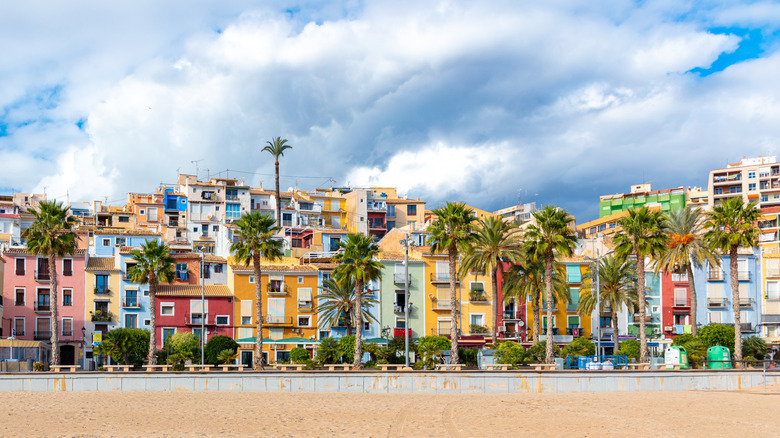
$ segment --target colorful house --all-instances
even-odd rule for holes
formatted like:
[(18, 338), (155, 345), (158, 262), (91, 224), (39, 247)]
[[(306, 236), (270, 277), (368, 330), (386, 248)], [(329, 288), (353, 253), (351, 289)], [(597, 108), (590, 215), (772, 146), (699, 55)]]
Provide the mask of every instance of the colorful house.
[[(227, 285), (188, 285), (160, 285), (157, 291), (155, 303), (156, 312), (157, 348), (163, 349), (168, 338), (178, 332), (190, 332), (195, 334), (199, 340), (205, 335), (206, 342), (214, 336), (233, 336), (233, 294)], [(202, 330), (205, 326), (205, 334)]]
[[(4, 251), (2, 257), (6, 268), (3, 278), (3, 335), (14, 336), (18, 339), (49, 342), (51, 338), (52, 323), (51, 319), (52, 309), (48, 259), (30, 254), (25, 248), (13, 247)], [(55, 259), (58, 284), (58, 301), (57, 306), (61, 364), (76, 364), (83, 363), (84, 353), (84, 328), (88, 329), (85, 319), (84, 277), (85, 251), (81, 249), (71, 256)]]
[(671, 272), (665, 270), (661, 272), (662, 294), (662, 323), (664, 336), (668, 338), (673, 338), (681, 334), (691, 334), (692, 330), (690, 317), (691, 305), (687, 273)]
[[(378, 258), (382, 265), (381, 278), (378, 285), (378, 293), (373, 296), (380, 302), (378, 309), (372, 309), (373, 313), (378, 319), (383, 337), (404, 336), (404, 330), (410, 330), (410, 338), (418, 338), (430, 334), (425, 330), (426, 306), (425, 294), (426, 290), (425, 265), (421, 257), (410, 251), (408, 270), (409, 296), (408, 303), (405, 295), (406, 269), (404, 262), (404, 254), (400, 252), (381, 252)], [(363, 330), (365, 338), (378, 337), (380, 333), (375, 325), (367, 326)], [(409, 321), (405, 319), (407, 305), (408, 309)]]

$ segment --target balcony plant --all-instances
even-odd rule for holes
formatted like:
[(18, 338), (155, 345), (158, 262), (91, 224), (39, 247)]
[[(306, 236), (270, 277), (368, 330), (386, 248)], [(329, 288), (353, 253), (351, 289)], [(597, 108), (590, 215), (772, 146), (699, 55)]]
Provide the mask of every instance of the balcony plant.
[(96, 322), (104, 322), (111, 321), (113, 317), (113, 315), (110, 311), (104, 312), (100, 310), (96, 310), (94, 313), (90, 312), (92, 314), (91, 319), (91, 321)]
[(470, 333), (473, 334), (485, 334), (489, 333), (488, 327), (484, 326), (475, 324), (471, 324), (470, 327)]
[(470, 301), (475, 302), (485, 302), (487, 301), (487, 297), (484, 291), (485, 290), (470, 290), (469, 299)]

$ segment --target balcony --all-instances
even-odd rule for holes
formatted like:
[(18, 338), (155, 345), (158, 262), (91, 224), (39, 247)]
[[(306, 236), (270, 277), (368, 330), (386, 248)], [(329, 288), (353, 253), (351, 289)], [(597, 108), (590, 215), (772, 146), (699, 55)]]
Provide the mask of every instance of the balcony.
[(46, 304), (36, 302), (34, 306), (34, 311), (37, 313), (51, 313), (51, 305), (48, 303), (44, 303)]
[(469, 301), (472, 302), (488, 302), (488, 299), (486, 293), (482, 290), (471, 290), (469, 294)]
[(264, 315), (263, 318), (265, 324), (272, 325), (288, 325), (293, 326), (293, 317), (289, 317), (269, 315)]
[[(441, 336), (449, 338), (451, 334), (450, 329), (451, 328), (431, 328), (431, 333), (432, 335)], [(401, 330), (401, 336), (403, 336), (403, 329), (395, 329), (397, 330)]]
[(709, 270), (708, 273), (708, 280), (711, 281), (723, 281), (724, 278), (722, 270)]
[(97, 295), (107, 295), (111, 293), (111, 290), (105, 287), (95, 287), (94, 290), (94, 294)]
[(517, 320), (521, 319), (520, 314), (520, 312), (510, 311), (506, 311), (506, 309), (503, 313), (503, 319), (506, 320)]
[(108, 322), (112, 321), (114, 316), (110, 311), (106, 311), (106, 312), (100, 310), (96, 310), (94, 313), (90, 312), (91, 314), (91, 321), (94, 322)]
[(127, 299), (123, 301), (122, 306), (123, 308), (132, 309), (139, 309), (140, 305), (137, 299)]
[[(673, 326), (673, 334), (680, 335), (688, 333), (691, 333), (691, 325), (683, 325), (677, 324)], [(665, 327), (668, 328), (670, 327)]]
[(738, 276), (737, 276), (739, 281), (749, 281), (750, 279), (750, 271), (738, 271)]
[(228, 201), (238, 201), (239, 199), (238, 195), (237, 194), (229, 193), (225, 195), (225, 200)]
[(686, 274), (672, 274), (672, 281), (676, 283), (688, 283), (688, 275)]
[(313, 305), (312, 301), (298, 301), (298, 309), (304, 311), (310, 311), (313, 309)]
[(567, 328), (566, 330), (566, 334), (575, 337), (581, 337), (584, 335), (584, 331), (585, 330), (580, 327), (575, 327), (577, 328)]
[(753, 324), (751, 323), (740, 323), (741, 332), (744, 333), (754, 332)]
[(448, 311), (452, 309), (451, 302), (450, 298), (444, 299), (436, 299), (435, 297), (434, 302), (434, 306), (433, 310), (446, 310)]
[(46, 282), (50, 281), (50, 277), (49, 272), (48, 270), (44, 271), (40, 271), (36, 270), (35, 273), (35, 277), (36, 281), (42, 282)]
[(62, 337), (72, 337), (73, 335), (72, 329), (71, 331), (63, 331), (62, 333)]
[(36, 330), (34, 333), (34, 340), (44, 341), (49, 340), (51, 339), (51, 335), (52, 335), (51, 331), (40, 331)]
[(673, 303), (673, 307), (677, 308), (686, 307), (684, 308), (690, 307), (689, 301), (688, 301), (687, 297), (683, 297), (685, 298), (675, 298), (674, 302)]
[(752, 301), (754, 301), (750, 298), (739, 298), (739, 307), (741, 308), (745, 308), (752, 307)]
[(367, 209), (368, 211), (379, 212), (385, 212), (387, 208), (387, 207), (385, 202), (374, 202), (371, 201), (367, 202)]
[[(430, 275), (430, 279), (431, 283), (450, 283), (450, 277), (449, 273), (441, 273), (437, 272), (435, 273), (431, 273)], [(456, 277), (456, 283), (459, 283), (459, 281)]]
[[(569, 343), (573, 341), (574, 337), (575, 336), (569, 335), (553, 335), (553, 342), (558, 343)], [(546, 340), (546, 330), (542, 330), (544, 334), (540, 334), (539, 338), (540, 342)]]
[[(640, 321), (640, 316), (639, 314), (635, 314), (633, 315), (634, 319), (634, 322), (638, 324)], [(651, 323), (652, 321), (652, 315), (646, 315), (645, 318), (645, 322), (647, 323)]]
[(185, 315), (185, 321), (186, 325), (196, 326), (205, 325), (215, 325), (214, 321), (209, 322), (208, 313), (201, 314), (197, 313), (195, 314), (191, 314)]
[(413, 313), (412, 312), (412, 307), (411, 305), (407, 306), (399, 305), (395, 304), (397, 305), (394, 305), (394, 313), (400, 314), (404, 314), (406, 311), (406, 307), (408, 307), (409, 314)]
[(718, 298), (708, 297), (707, 300), (707, 307), (719, 308), (726, 307), (727, 302), (726, 298)]
[(393, 328), (393, 333), (394, 337), (404, 337), (406, 331), (408, 334), (411, 339), (412, 333), (411, 329), (397, 328)]
[(282, 284), (278, 284), (268, 283), (268, 289), (267, 294), (270, 296), (285, 296), (288, 294), (288, 290), (287, 286)]
[(406, 276), (402, 273), (395, 273), (394, 276), (394, 283), (397, 284), (405, 284), (407, 279), (410, 285), (412, 281), (411, 279), (411, 275)]
[[(547, 307), (546, 303), (542, 303), (542, 307), (541, 310), (542, 314), (545, 314), (547, 311)], [(559, 310), (558, 309), (557, 303), (552, 306), (552, 312), (555, 313)]]

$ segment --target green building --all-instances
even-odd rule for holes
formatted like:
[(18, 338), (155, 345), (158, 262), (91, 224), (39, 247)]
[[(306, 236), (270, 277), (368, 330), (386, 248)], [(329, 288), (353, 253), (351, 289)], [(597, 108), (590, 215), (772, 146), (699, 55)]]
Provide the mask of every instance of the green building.
[(662, 212), (666, 212), (683, 208), (686, 204), (686, 189), (681, 187), (670, 189), (651, 191), (651, 187), (649, 183), (632, 186), (631, 193), (609, 195), (601, 196), (599, 204), (599, 219), (617, 213), (628, 210), (640, 208), (644, 206), (660, 206)]
[[(424, 318), (425, 314), (425, 263), (418, 257), (409, 255), (409, 302), (405, 303), (405, 283), (404, 276), (405, 270), (403, 253), (387, 252), (381, 252), (378, 260), (383, 264), (379, 290), (380, 312), (380, 326), (383, 337), (403, 336), (405, 328), (411, 328), (411, 338), (417, 338), (425, 336)], [(405, 320), (405, 306), (409, 304), (409, 321)]]

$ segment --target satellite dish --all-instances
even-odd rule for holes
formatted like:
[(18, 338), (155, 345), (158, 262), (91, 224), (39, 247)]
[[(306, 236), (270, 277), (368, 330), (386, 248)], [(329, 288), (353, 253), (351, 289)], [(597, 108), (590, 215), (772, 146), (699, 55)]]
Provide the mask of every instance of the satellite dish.
[(524, 322), (521, 320), (522, 321), (518, 321), (518, 325), (519, 327), (523, 327), (524, 326)]

